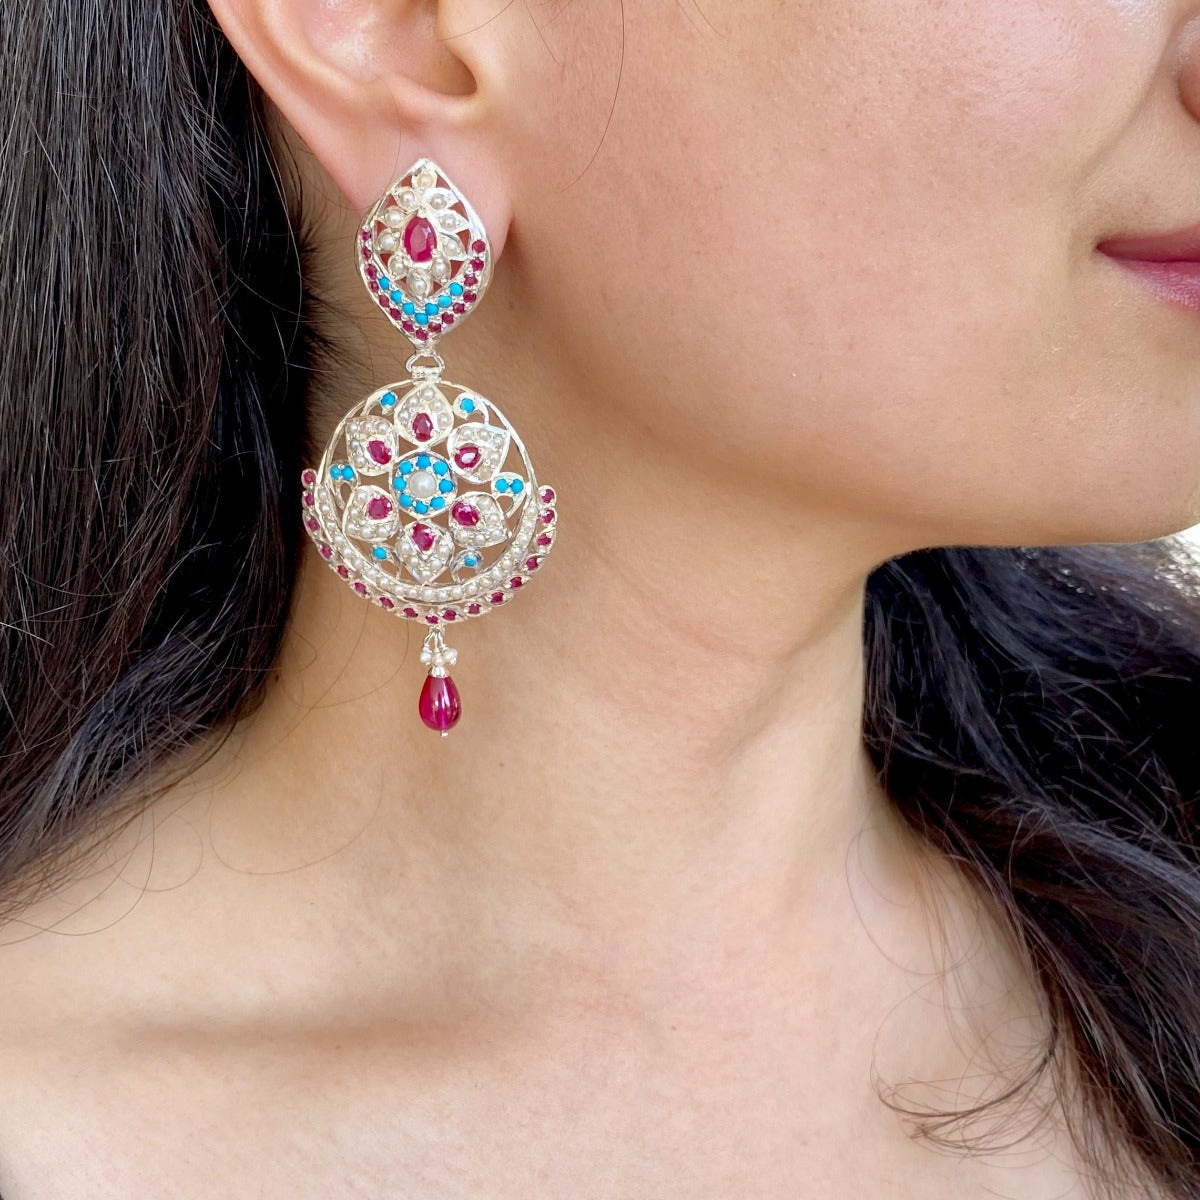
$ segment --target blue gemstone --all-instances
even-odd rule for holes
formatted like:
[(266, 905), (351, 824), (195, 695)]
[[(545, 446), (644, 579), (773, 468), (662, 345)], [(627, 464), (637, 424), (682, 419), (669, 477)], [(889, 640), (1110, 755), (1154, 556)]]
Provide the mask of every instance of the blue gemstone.
[(522, 493), (524, 485), (522, 480), (518, 479), (511, 480), (511, 491), (515, 494)]
[(427, 512), (429, 507), (427, 503), (423, 501), (417, 501), (415, 504), (415, 508), (418, 513), (423, 514)]
[(386, 392), (381, 398), (381, 405), (385, 407), (389, 407), (395, 404), (398, 400), (394, 392)]
[(403, 303), (402, 310), (406, 315), (413, 315), (415, 311), (415, 307), (414, 302), (408, 301)]
[(348, 465), (344, 465), (342, 469), (342, 477), (344, 480), (351, 481), (355, 478), (354, 468)]
[(429, 315), (435, 315), (438, 311), (438, 304), (429, 301), (425, 306), (425, 313)]
[(330, 474), (333, 479), (340, 479), (341, 471), (340, 465), (335, 465), (330, 467)]
[(401, 505), (406, 508), (412, 507), (414, 503), (412, 496), (404, 493), (399, 499)]
[(390, 289), (390, 281), (388, 277), (380, 276), (378, 282), (381, 288), (386, 291)]
[(436, 474), (441, 475), (445, 475), (449, 470), (448, 465), (445, 460), (438, 459), (433, 465), (433, 468)]
[(447, 493), (453, 491), (455, 486), (452, 480), (448, 479), (444, 479), (439, 482), (439, 490), (444, 493)]
[(444, 309), (450, 307), (452, 303), (452, 299), (448, 296), (444, 295), (439, 298), (438, 303), (439, 307)]
[(479, 561), (478, 555), (470, 554), (465, 557), (464, 560), (465, 565), (472, 566), (476, 565)]
[(459, 296), (463, 294), (464, 289), (462, 285), (456, 282), (452, 282), (449, 286), (449, 291), (455, 296)]
[(432, 508), (437, 509), (443, 508), (446, 502), (442, 496), (435, 496), (430, 502)]
[(402, 475), (410, 475), (414, 468), (412, 461), (408, 460), (405, 460), (400, 463), (399, 468)]
[(387, 558), (387, 550), (383, 547), (375, 547), (372, 552), (374, 557), (379, 560), (383, 560)]
[(428, 468), (432, 462), (431, 457), (427, 454), (421, 453), (417, 458), (417, 465), (422, 468)]
[(503, 478), (496, 480), (495, 487), (498, 492), (506, 492), (508, 489), (508, 480)]
[(474, 401), (469, 398), (465, 398), (460, 401), (460, 406), (463, 412), (470, 413), (474, 411), (475, 407)]
[(417, 313), (414, 317), (415, 322), (419, 325), (423, 326), (428, 324), (429, 316), (424, 313)]
[(403, 293), (398, 290), (393, 290), (390, 294), (390, 298), (395, 303), (400, 305), (403, 301)]

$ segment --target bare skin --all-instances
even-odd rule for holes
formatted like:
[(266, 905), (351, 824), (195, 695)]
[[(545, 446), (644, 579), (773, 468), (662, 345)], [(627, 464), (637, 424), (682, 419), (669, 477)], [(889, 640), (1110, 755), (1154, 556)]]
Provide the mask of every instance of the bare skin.
[(861, 746), (863, 586), (874, 565), (921, 545), (1138, 540), (1200, 521), (1200, 334), (1193, 314), (1165, 305), (1095, 251), (1102, 238), (1200, 221), (1200, 3), (1195, 0), (823, 0), (513, 4), (500, 0), (211, 0), (214, 14), (268, 95), (304, 183), (329, 331), (349, 349), (335, 381), (310, 398), (318, 445), (352, 402), (402, 373), (406, 351), (359, 284), (348, 250), (361, 215), (418, 154), (433, 154), (479, 209), (500, 259), (488, 299), (444, 345), (448, 374), (499, 402), (560, 494), (560, 543), (530, 593), (457, 637), (464, 721), (443, 741), (416, 719), (419, 635), (362, 602), (308, 552), (282, 658), (263, 707), (81, 874), (2, 930), (0, 1188), (6, 1200), (58, 1197), (657, 1197), (910, 1197), (914, 1200), (1085, 1197), (1089, 1186), (1062, 1130), (1066, 1104), (1043, 1085), (997, 1121), (1001, 1143), (1048, 1115), (1014, 1150), (968, 1157), (933, 1153), (878, 1098), (877, 1085), (925, 1082), (895, 1099), (958, 1109), (1024, 1075), (1044, 1033), (1031, 976), (964, 881), (902, 828)]

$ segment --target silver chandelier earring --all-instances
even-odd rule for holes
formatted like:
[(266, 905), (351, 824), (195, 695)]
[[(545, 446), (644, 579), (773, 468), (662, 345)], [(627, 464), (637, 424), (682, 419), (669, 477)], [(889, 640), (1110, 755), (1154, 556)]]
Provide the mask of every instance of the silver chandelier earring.
[(429, 668), (417, 707), (425, 724), (445, 736), (461, 716), (461, 698), (448, 670), (458, 655), (445, 641), (446, 628), (504, 607), (528, 584), (556, 542), (556, 491), (538, 483), (525, 445), (498, 407), (476, 390), (445, 381), (437, 343), (475, 309), (491, 279), (493, 258), (483, 223), (441, 167), (422, 157), (391, 185), (367, 215), (356, 238), (354, 252), (360, 276), (386, 316), (414, 345), (405, 367), (410, 377), (379, 388), (345, 414), (332, 434), (318, 467), (302, 471), (304, 525), (322, 557), (356, 594), (392, 614), (427, 628), (420, 660)]

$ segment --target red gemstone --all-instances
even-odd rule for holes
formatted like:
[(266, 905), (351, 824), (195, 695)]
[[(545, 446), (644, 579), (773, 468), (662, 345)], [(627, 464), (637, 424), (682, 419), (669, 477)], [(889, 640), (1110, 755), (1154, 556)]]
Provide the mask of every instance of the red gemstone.
[(436, 615), (428, 614), (425, 619), (429, 624), (434, 625), (438, 623), (439, 619)]
[(483, 254), (486, 249), (486, 245), (484, 241), (480, 239), (476, 239), (471, 244), (470, 249), (477, 254)]
[(417, 523), (412, 528), (411, 534), (412, 540), (422, 552), (429, 552), (436, 543), (436, 536), (433, 530), (423, 523)]
[(442, 614), (444, 619), (448, 621), (452, 621), (457, 619), (457, 611), (450, 609), (452, 610), (447, 610)]
[(436, 247), (436, 233), (430, 221), (424, 217), (414, 216), (409, 222), (403, 233), (403, 242), (406, 253), (415, 262), (430, 262)]
[(431, 321), (428, 326), (428, 330), (433, 333), (440, 332), (442, 327), (440, 321)]
[(481, 453), (478, 447), (473, 444), (467, 444), (459, 447), (454, 456), (456, 464), (461, 468), (468, 470), (476, 466), (480, 460)]
[(442, 319), (443, 325), (449, 326), (453, 324), (455, 320), (454, 314), (448, 311), (443, 313)]
[(541, 500), (549, 505), (555, 498), (555, 493), (552, 487), (547, 486), (542, 488), (540, 495)]
[(371, 252), (368, 246), (363, 246), (361, 251), (363, 259), (366, 260), (371, 257)]
[(481, 606), (477, 603), (472, 603), (468, 605), (468, 613), (474, 615), (478, 614), (481, 610)]
[(389, 305), (389, 300), (387, 296), (383, 294), (378, 294), (377, 299), (381, 307), (387, 308)]
[(374, 278), (371, 278), (368, 283), (369, 289), (373, 292), (379, 292), (379, 286), (377, 282)]
[(554, 514), (553, 510), (547, 509), (540, 514), (540, 518), (544, 524), (550, 524), (554, 519)]
[(348, 568), (344, 565), (339, 565), (336, 569), (338, 575), (345, 579), (349, 577), (349, 573)]
[(466, 305), (461, 302), (454, 302), (452, 306), (453, 312), (460, 314), (464, 314), (466, 311)]
[(525, 560), (525, 568), (531, 571), (536, 570), (540, 564), (540, 559), (534, 555)]
[(408, 320), (404, 320), (402, 323), (402, 329), (406, 332), (411, 333), (414, 331), (415, 327), (414, 323)]
[(470, 264), (476, 271), (481, 270), (484, 266), (484, 259), (477, 257), (472, 259)]
[(420, 441), (427, 441), (432, 437), (434, 430), (434, 424), (430, 415), (425, 412), (419, 412), (413, 417), (412, 424), (413, 435)]
[(499, 604), (503, 602), (505, 598), (502, 592), (496, 592), (491, 594), (490, 599), (492, 603)]
[(464, 291), (464, 300), (469, 303), (473, 303), (477, 298), (477, 294), (471, 290)]
[(361, 239), (365, 242), (370, 240), (371, 234), (369, 230), (361, 230), (360, 235)]
[(419, 616), (418, 611), (411, 607), (406, 607), (403, 611), (403, 615), (410, 618), (415, 618)]
[(398, 320), (402, 319), (403, 314), (399, 308), (391, 307), (389, 310), (389, 314), (393, 319)]
[(367, 515), (374, 520), (381, 520), (389, 516), (392, 511), (392, 503), (385, 497), (377, 496), (372, 498), (367, 502), (366, 509)]
[(323, 544), (320, 546), (319, 551), (324, 558), (329, 559), (332, 557), (332, 548), (327, 544)]
[(354, 590), (361, 595), (366, 595), (367, 591), (366, 585), (360, 581), (354, 582)]
[(310, 469), (304, 471), (302, 478), (302, 482), (307, 485), (311, 485), (315, 482), (316, 476), (314, 471)]
[(537, 545), (550, 546), (552, 539), (548, 534), (541, 534), (537, 539)]
[(472, 272), (469, 271), (464, 274), (462, 282), (466, 285), (469, 286), (476, 284), (479, 278)]
[(365, 270), (368, 277), (373, 280), (377, 277), (377, 267), (373, 264), (368, 264)]
[(379, 599), (379, 604), (384, 608), (389, 610), (394, 608), (394, 603), (390, 597), (386, 596), (381, 596)]
[(455, 519), (462, 525), (468, 527), (475, 526), (479, 520), (479, 512), (473, 505), (460, 501), (453, 506), (451, 512)]
[(319, 529), (319, 523), (315, 517), (311, 517), (307, 519), (306, 523), (309, 530), (315, 532)]
[(431, 674), (426, 677), (419, 699), (419, 712), (424, 723), (430, 728), (445, 733), (456, 724), (461, 715), (461, 700), (457, 689), (450, 676), (436, 676)]
[(511, 588), (518, 588), (522, 586), (524, 581), (521, 577), (513, 577), (509, 582)]
[(419, 327), (415, 329), (413, 336), (420, 342), (423, 342), (427, 340), (428, 335), (425, 329)]
[(304, 494), (303, 501), (304, 505), (311, 508), (315, 502), (314, 495), (310, 492)]
[(391, 452), (386, 443), (378, 439), (371, 439), (368, 443), (368, 454), (375, 463), (382, 465), (388, 464), (391, 460)]

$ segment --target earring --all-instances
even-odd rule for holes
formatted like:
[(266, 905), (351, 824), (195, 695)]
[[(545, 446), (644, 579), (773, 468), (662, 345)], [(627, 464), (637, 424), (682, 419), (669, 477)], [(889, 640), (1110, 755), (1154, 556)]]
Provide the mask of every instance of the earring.
[(493, 258), (483, 223), (440, 166), (422, 157), (391, 185), (367, 215), (354, 242), (359, 275), (385, 315), (413, 344), (407, 379), (380, 387), (341, 418), (316, 468), (302, 471), (304, 525), (323, 559), (356, 594), (388, 612), (427, 627), (420, 659), (428, 669), (417, 708), (425, 724), (445, 736), (461, 716), (461, 697), (448, 671), (458, 654), (445, 643), (446, 628), (505, 606), (528, 584), (556, 542), (556, 490), (538, 484), (525, 445), (498, 407), (477, 391), (442, 379), (443, 361), (435, 346), (475, 309), (491, 279)]

